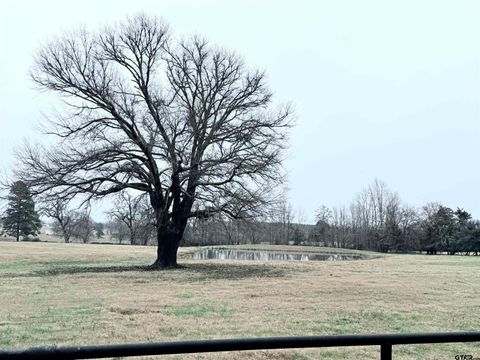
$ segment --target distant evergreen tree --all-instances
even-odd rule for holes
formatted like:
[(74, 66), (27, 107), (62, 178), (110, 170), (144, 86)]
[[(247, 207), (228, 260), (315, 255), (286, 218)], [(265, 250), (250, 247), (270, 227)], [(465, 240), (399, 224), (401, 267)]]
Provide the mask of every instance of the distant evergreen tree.
[(3, 219), (3, 229), (9, 236), (14, 236), (18, 242), (21, 235), (24, 239), (30, 235), (36, 235), (41, 227), (41, 222), (39, 218), (39, 214), (35, 211), (35, 205), (29, 190), (25, 183), (21, 181), (16, 181), (12, 186), (8, 198), (8, 204), (6, 213)]
[(469, 242), (467, 246), (468, 250), (474, 252), (475, 256), (480, 254), (480, 221), (471, 221), (470, 224), (471, 233), (470, 234)]
[(470, 220), (472, 219), (472, 218), (471, 214), (464, 210), (465, 209), (458, 208), (457, 209), (454, 213), (455, 216), (458, 224), (463, 226), (464, 225)]

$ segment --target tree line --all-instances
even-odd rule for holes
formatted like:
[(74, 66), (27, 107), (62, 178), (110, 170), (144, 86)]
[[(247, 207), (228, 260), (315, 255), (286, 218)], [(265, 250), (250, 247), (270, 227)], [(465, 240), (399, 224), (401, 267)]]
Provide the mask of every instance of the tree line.
[(7, 207), (0, 219), (0, 235), (8, 235), (14, 237), (16, 241), (25, 240), (37, 240), (42, 227), (42, 223), (40, 219), (41, 215), (51, 218), (53, 220), (51, 231), (55, 234), (63, 237), (64, 241), (68, 243), (75, 239), (84, 243), (89, 242), (93, 237), (100, 238), (104, 235), (104, 224), (100, 222), (95, 222), (90, 215), (90, 208), (86, 207), (76, 210), (69, 209), (66, 203), (58, 199), (54, 201), (44, 202), (37, 206), (27, 185), (22, 181), (15, 181), (11, 187), (7, 198)]
[(472, 215), (460, 207), (454, 210), (437, 202), (431, 202), (419, 208), (415, 208), (402, 204), (398, 194), (388, 189), (387, 185), (382, 180), (375, 180), (372, 184), (360, 191), (351, 203), (347, 206), (329, 208), (323, 205), (317, 210), (315, 227), (307, 242), (318, 245), (369, 250), (385, 252), (407, 252), (418, 251), (434, 254), (441, 252), (445, 252), (449, 254), (463, 253), (467, 254), (480, 252), (480, 221), (472, 219)]
[[(480, 221), (472, 219), (471, 214), (459, 207), (455, 210), (434, 201), (419, 208), (410, 207), (402, 203), (398, 194), (390, 190), (383, 181), (377, 180), (360, 191), (348, 206), (329, 208), (321, 205), (316, 213), (316, 225), (302, 224), (304, 217), (301, 212), (296, 214), (289, 203), (285, 192), (265, 209), (262, 214), (254, 219), (232, 219), (220, 215), (192, 218), (187, 224), (182, 242), (183, 246), (262, 243), (290, 245), (310, 245), (336, 247), (387, 252), (424, 252), (430, 254), (441, 252), (452, 254), (462, 253), (467, 254), (480, 252)], [(52, 219), (52, 233), (62, 237), (66, 243), (76, 240), (85, 243), (101, 239), (106, 235), (115, 242), (136, 245), (154, 245), (156, 240), (155, 227), (155, 215), (148, 203), (146, 195), (127, 192), (117, 193), (113, 199), (112, 208), (107, 212), (108, 220), (104, 223), (94, 221), (90, 215), (90, 208), (71, 209), (69, 203), (59, 199), (40, 202), (37, 212), (31, 193), (25, 183), (18, 181), (12, 185), (8, 199), (8, 207), (2, 219), (3, 231), (19, 240), (38, 233), (41, 225), (39, 213)]]
[[(12, 185), (8, 198), (7, 210), (0, 219), (3, 226), (0, 230), (5, 234), (26, 240), (36, 239), (41, 229), (40, 215), (51, 220), (48, 227), (51, 234), (62, 238), (65, 243), (76, 242), (86, 243), (97, 242), (108, 242), (137, 245), (156, 245), (155, 216), (145, 195), (126, 191), (116, 194), (113, 198), (111, 209), (106, 212), (107, 221), (98, 223), (91, 217), (91, 209), (88, 205), (80, 207), (62, 198), (52, 199), (40, 199), (36, 205), (26, 184), (19, 180)], [(298, 229), (291, 205), (287, 201), (284, 193), (279, 200), (271, 204), (261, 217), (253, 219), (230, 219), (219, 214), (189, 219), (182, 241), (183, 246), (198, 245), (240, 244), (257, 243), (287, 244), (294, 239), (294, 243), (300, 243), (306, 239), (304, 232)]]
[(285, 196), (277, 202), (270, 206), (263, 216), (250, 222), (217, 218), (199, 219), (190, 227), (185, 240), (193, 245), (210, 244), (225, 244), (265, 243), (274, 244), (323, 246), (387, 252), (421, 252), (429, 254), (445, 253), (452, 254), (478, 254), (480, 250), (480, 221), (474, 220), (469, 212), (461, 208), (452, 209), (437, 202), (431, 202), (417, 208), (404, 204), (397, 193), (389, 189), (384, 181), (376, 179), (368, 186), (360, 191), (349, 205), (337, 207), (320, 206), (315, 215), (315, 225), (302, 224), (302, 216), (296, 216)]

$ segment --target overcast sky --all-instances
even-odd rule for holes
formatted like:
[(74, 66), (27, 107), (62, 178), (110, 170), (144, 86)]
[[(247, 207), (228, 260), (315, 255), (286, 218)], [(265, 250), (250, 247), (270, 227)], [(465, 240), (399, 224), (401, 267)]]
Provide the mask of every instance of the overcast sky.
[(127, 15), (142, 12), (159, 15), (168, 22), (174, 35), (201, 34), (215, 44), (238, 52), (250, 66), (266, 70), (277, 103), (292, 102), (295, 106), (298, 126), (292, 131), (290, 152), (285, 165), (289, 175), (290, 198), (295, 209), (303, 209), (308, 221), (313, 221), (314, 210), (321, 205), (336, 206), (349, 203), (358, 191), (377, 178), (384, 180), (409, 205), (420, 206), (429, 201), (439, 201), (450, 207), (463, 207), (480, 219), (480, 1), (244, 1), (29, 1), (0, 2), (0, 169), (9, 170), (13, 164), (13, 150), (24, 138), (34, 139), (41, 135), (35, 128), (43, 120), (42, 112), (48, 112), (48, 98), (38, 93), (27, 75), (38, 44), (61, 32), (82, 25), (94, 29), (106, 23), (124, 20)]

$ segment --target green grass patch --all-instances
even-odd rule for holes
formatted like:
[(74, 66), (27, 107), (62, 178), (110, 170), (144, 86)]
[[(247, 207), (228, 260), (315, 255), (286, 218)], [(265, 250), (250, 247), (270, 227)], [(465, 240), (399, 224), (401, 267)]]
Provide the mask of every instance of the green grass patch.
[(393, 332), (398, 333), (411, 332), (415, 332), (418, 328), (419, 323), (421, 323), (421, 316), (417, 314), (394, 312), (385, 312), (377, 310), (367, 309), (356, 312), (343, 311), (335, 315), (329, 323), (331, 329), (337, 334), (344, 334), (361, 331), (365, 327), (372, 329), (375, 332)]
[(296, 353), (291, 355), (288, 358), (291, 360), (309, 360), (309, 357), (306, 356), (301, 354)]
[(177, 338), (187, 333), (187, 329), (183, 328), (185, 327), (168, 326), (160, 329), (160, 334), (167, 337)]
[(27, 261), (16, 261), (12, 262), (8, 262), (0, 263), (0, 272), (8, 272), (22, 270), (27, 269), (31, 267), (31, 263)]
[(174, 295), (175, 298), (184, 299), (190, 299), (194, 297), (194, 294), (191, 292), (182, 292)]
[(44, 310), (40, 310), (31, 315), (10, 315), (5, 323), (0, 324), (0, 348), (9, 348), (20, 344), (23, 346), (33, 346), (42, 345), (46, 336), (55, 338), (57, 342), (69, 341), (75, 334), (94, 331), (100, 324), (100, 313), (101, 305), (92, 305), (88, 306), (76, 306), (55, 308), (50, 307)]
[(209, 304), (200, 304), (188, 303), (171, 309), (168, 313), (173, 316), (182, 318), (183, 317), (203, 318), (206, 317), (218, 317), (224, 319), (228, 319), (232, 317), (233, 311), (225, 304), (220, 304), (215, 305)]

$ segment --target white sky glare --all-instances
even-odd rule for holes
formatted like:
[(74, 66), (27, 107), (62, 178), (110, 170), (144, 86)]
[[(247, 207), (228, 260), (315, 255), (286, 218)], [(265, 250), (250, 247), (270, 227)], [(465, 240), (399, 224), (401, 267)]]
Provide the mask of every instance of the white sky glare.
[(296, 109), (297, 127), (292, 131), (290, 152), (285, 164), (289, 175), (290, 199), (295, 209), (302, 208), (311, 223), (315, 209), (321, 205), (336, 206), (349, 203), (358, 191), (376, 178), (382, 179), (409, 205), (420, 206), (429, 201), (438, 201), (453, 208), (462, 207), (480, 219), (480, 1), (188, 1), (113, 1), (61, 1), (1, 1), (0, 6), (0, 170), (13, 167), (13, 149), (26, 138), (32, 140), (42, 135), (35, 128), (44, 120), (42, 112), (48, 112), (48, 98), (37, 91), (27, 75), (38, 45), (67, 30), (83, 25), (93, 30), (139, 12), (161, 16), (168, 22), (174, 36), (202, 35), (215, 44), (240, 53), (250, 67), (266, 70), (277, 103), (292, 102)]

